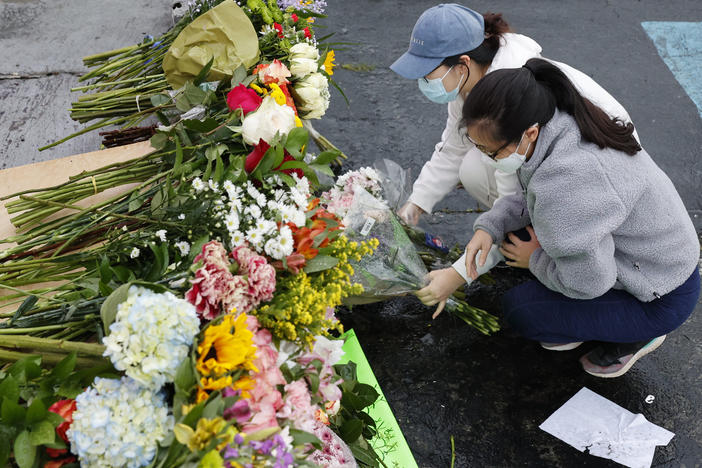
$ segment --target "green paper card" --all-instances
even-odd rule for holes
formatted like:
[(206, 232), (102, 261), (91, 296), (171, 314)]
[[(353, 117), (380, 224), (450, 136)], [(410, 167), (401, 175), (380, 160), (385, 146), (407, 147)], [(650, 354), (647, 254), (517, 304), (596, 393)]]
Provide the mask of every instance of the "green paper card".
[[(388, 431), (388, 435), (381, 440), (378, 436), (370, 442), (378, 454), (383, 454), (383, 461), (389, 468), (417, 468), (417, 464), (387, 401), (376, 379), (361, 347), (354, 330), (349, 330), (344, 334), (345, 342), (343, 349), (346, 353), (339, 363), (342, 364), (352, 361), (356, 364), (358, 381), (372, 386), (378, 391), (380, 397), (367, 411), (376, 422), (380, 431)], [(392, 450), (387, 449), (394, 446)]]

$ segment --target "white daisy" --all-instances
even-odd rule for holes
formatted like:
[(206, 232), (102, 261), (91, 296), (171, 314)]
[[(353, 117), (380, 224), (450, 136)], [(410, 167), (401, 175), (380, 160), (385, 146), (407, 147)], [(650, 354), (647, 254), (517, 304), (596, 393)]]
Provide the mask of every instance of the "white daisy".
[(234, 248), (245, 243), (246, 239), (243, 233), (239, 231), (236, 231), (231, 233), (230, 237), (231, 241), (231, 247)]
[(232, 211), (226, 215), (224, 222), (226, 227), (229, 232), (233, 232), (239, 230), (240, 220), (237, 211)]
[(198, 177), (196, 177), (192, 182), (192, 186), (197, 193), (201, 192), (205, 189), (205, 185), (203, 181)]
[(188, 242), (184, 241), (180, 241), (180, 242), (175, 243), (175, 247), (180, 251), (181, 256), (185, 256), (189, 254), (190, 250), (190, 245)]

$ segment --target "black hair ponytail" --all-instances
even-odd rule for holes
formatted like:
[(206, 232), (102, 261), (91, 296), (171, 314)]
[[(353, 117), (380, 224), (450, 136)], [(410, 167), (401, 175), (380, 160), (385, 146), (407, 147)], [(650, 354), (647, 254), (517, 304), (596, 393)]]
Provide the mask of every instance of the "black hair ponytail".
[(609, 117), (603, 110), (581, 95), (572, 83), (560, 69), (546, 60), (533, 58), (522, 67), (517, 69), (504, 69), (493, 72), (481, 79), (471, 91), (464, 104), (462, 126), (479, 125), (492, 136), (495, 141), (512, 142), (519, 140), (523, 132), (534, 123), (544, 126), (552, 117), (556, 108), (573, 116), (584, 139), (597, 145), (601, 148), (611, 148), (633, 156), (642, 148), (633, 136), (634, 126), (630, 123), (625, 123), (618, 119)]

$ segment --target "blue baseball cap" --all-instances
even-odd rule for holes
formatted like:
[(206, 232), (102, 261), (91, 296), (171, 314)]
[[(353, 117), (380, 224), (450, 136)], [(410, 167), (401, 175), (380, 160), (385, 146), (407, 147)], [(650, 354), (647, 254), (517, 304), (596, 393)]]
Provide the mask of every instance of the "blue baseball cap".
[(425, 76), (438, 67), (445, 58), (460, 54), (475, 49), (484, 41), (484, 19), (482, 15), (462, 5), (451, 3), (437, 5), (425, 11), (419, 18), (414, 26), (410, 40), (409, 49), (390, 66), (392, 70), (401, 76), (408, 79), (417, 79)]

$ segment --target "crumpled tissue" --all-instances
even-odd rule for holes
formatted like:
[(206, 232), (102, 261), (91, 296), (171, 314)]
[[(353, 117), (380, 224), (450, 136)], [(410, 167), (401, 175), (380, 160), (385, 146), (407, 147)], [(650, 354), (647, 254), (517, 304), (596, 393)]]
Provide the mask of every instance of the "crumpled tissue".
[(652, 463), (656, 445), (666, 446), (675, 434), (650, 422), (641, 414), (634, 414), (605, 398), (584, 387), (580, 391), (557, 410), (538, 427), (582, 452), (587, 449), (589, 454), (610, 459), (630, 468), (649, 468)]

